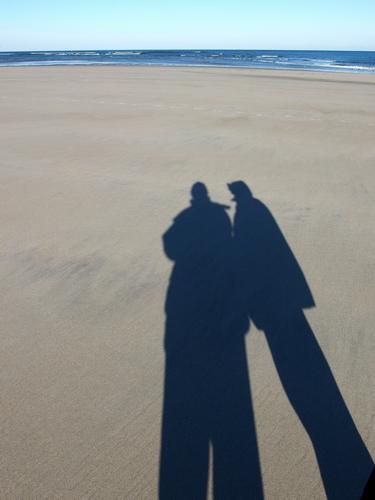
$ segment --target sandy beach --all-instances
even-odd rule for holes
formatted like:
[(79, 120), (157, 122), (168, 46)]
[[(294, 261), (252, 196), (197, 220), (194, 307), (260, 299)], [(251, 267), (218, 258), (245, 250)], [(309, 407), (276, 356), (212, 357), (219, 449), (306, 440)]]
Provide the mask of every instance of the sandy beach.
[[(242, 180), (250, 186), (253, 193), (271, 211), (302, 270), (316, 303), (305, 314), (368, 453), (375, 456), (374, 354), (375, 350), (375, 75), (214, 68), (96, 67), (59, 67), (0, 68), (0, 214), (1, 428), (0, 497), (4, 499), (157, 499), (163, 409), (165, 300), (173, 262), (164, 254), (162, 237), (178, 213), (190, 205), (192, 184), (203, 181), (213, 201), (230, 206), (229, 215), (233, 218), (235, 207), (226, 183)], [(264, 497), (268, 500), (326, 499), (312, 440), (288, 399), (263, 332), (253, 325), (245, 338)], [(369, 469), (354, 474), (352, 495), (359, 495)], [(316, 374), (316, 385), (323, 383)]]

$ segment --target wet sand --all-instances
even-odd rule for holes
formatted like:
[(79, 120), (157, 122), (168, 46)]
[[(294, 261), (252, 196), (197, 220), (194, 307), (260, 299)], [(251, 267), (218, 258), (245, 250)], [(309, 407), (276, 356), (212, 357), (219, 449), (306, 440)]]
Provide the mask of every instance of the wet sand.
[[(151, 499), (157, 497), (164, 366), (164, 302), (172, 265), (163, 252), (161, 237), (177, 214), (190, 203), (190, 187), (196, 180), (206, 183), (213, 201), (231, 205), (226, 183), (242, 179), (273, 214), (301, 266), (317, 305), (306, 314), (359, 432), (371, 455), (375, 454), (374, 358), (375, 286), (375, 76), (367, 75), (194, 68), (57, 67), (53, 68), (0, 68), (0, 217), (1, 415), (0, 497), (8, 499), (44, 498)], [(265, 499), (325, 499), (313, 446), (282, 388), (263, 333), (252, 326), (246, 342)]]

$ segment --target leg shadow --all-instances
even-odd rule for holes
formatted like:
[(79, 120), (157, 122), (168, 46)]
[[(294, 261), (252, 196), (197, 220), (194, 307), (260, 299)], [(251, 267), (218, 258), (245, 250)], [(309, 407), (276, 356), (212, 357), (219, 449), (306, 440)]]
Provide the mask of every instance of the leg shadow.
[(263, 499), (262, 486), (248, 374), (244, 338), (217, 349), (210, 346), (199, 346), (199, 353), (190, 353), (186, 356), (168, 356), (166, 362), (160, 470), (159, 496), (161, 499), (206, 500), (207, 494), (210, 447), (213, 464), (213, 492), (215, 500)]

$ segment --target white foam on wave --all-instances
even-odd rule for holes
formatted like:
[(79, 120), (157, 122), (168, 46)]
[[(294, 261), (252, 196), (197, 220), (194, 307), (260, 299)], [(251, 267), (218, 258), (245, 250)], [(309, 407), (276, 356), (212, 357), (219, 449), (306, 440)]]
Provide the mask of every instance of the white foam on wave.
[(96, 61), (74, 60), (69, 60), (65, 61), (61, 60), (52, 60), (48, 61), (22, 61), (7, 63), (0, 63), (0, 67), (11, 67), (18, 66), (16, 67), (37, 66), (56, 66), (93, 65), (114, 65), (113, 61)]
[(101, 54), (95, 51), (44, 51), (42, 52), (38, 51), (36, 52), (30, 52), (31, 55), (42, 56), (80, 56), (84, 55), (89, 56), (97, 56)]
[(143, 54), (141, 52), (127, 51), (116, 51), (112, 52), (108, 52), (108, 54), (117, 55), (139, 55)]
[(344, 62), (339, 64), (336, 60), (318, 59), (290, 59), (286, 58), (283, 60), (279, 60), (275, 61), (274, 60), (275, 64), (293, 66), (301, 66), (305, 69), (309, 69), (314, 70), (321, 68), (322, 69), (332, 69), (346, 71), (358, 71), (375, 72), (375, 67), (367, 65), (356, 65), (348, 64)]
[(333, 63), (322, 63), (321, 66), (323, 67), (340, 69), (345, 70), (358, 70), (362, 71), (375, 72), (375, 67), (373, 67), (366, 65), (355, 65), (343, 63), (342, 64), (338, 64), (335, 62), (331, 62)]
[(56, 54), (53, 52), (30, 52), (31, 55), (36, 55), (40, 56), (51, 55)]
[[(73, 55), (83, 55), (96, 56), (100, 55), (100, 53), (92, 51), (89, 51), (85, 52), (74, 52)], [(68, 54), (69, 56), (69, 53)]]

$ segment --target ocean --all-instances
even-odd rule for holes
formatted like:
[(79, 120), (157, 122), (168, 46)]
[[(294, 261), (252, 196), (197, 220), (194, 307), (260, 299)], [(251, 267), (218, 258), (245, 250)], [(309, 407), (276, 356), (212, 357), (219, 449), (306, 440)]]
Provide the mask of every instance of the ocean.
[(370, 73), (375, 73), (375, 52), (345, 51), (249, 50), (78, 50), (76, 51), (41, 51), (19, 52), (0, 52), (0, 66), (31, 66), (76, 65), (132, 65), (189, 66), (226, 67), (240, 67), (274, 69), (287, 69), (311, 71)]

